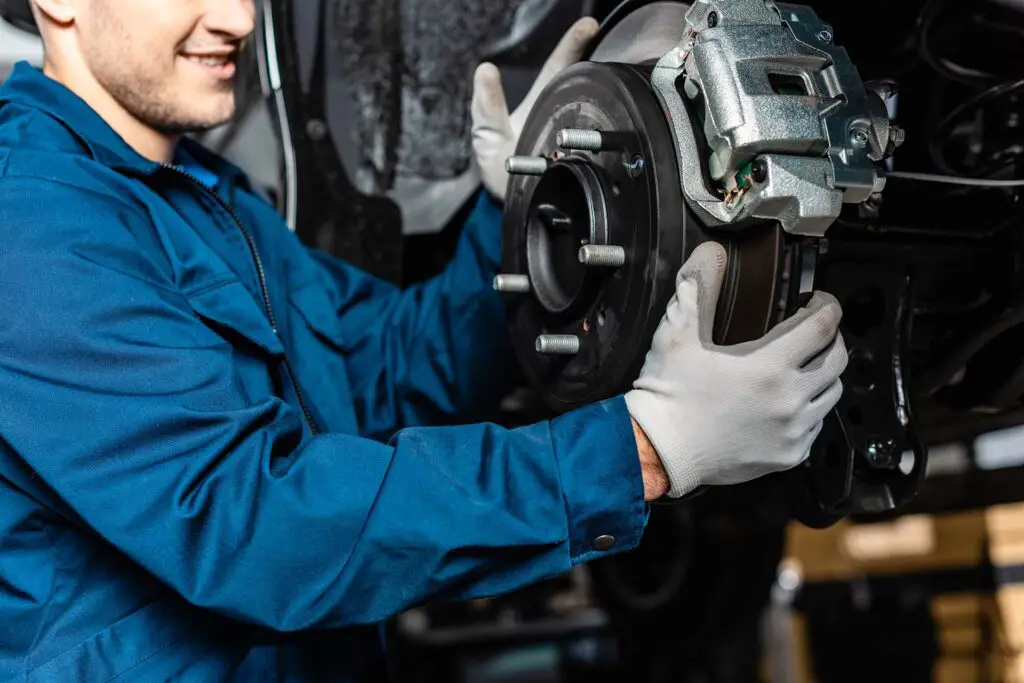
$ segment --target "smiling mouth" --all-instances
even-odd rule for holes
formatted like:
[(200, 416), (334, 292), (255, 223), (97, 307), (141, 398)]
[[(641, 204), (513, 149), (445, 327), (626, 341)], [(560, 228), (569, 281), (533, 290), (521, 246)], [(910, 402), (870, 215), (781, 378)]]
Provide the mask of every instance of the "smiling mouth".
[(224, 66), (235, 61), (233, 52), (232, 54), (215, 56), (214, 54), (210, 56), (183, 54), (182, 56), (188, 60), (195, 63), (206, 66), (219, 67)]
[(238, 49), (203, 52), (182, 52), (178, 55), (185, 60), (201, 68), (208, 74), (218, 80), (225, 81), (232, 79), (236, 72), (236, 64), (238, 57)]

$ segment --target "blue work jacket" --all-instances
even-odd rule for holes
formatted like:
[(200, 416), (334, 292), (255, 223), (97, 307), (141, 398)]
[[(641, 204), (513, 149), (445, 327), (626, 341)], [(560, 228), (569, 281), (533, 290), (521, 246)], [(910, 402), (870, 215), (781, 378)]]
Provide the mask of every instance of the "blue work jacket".
[[(177, 160), (193, 173), (138, 156), (82, 99), (25, 63), (0, 88), (0, 681), (369, 681), (383, 675), (381, 621), (422, 602), (496, 595), (566, 571), (577, 562), (636, 546), (646, 520), (638, 456), (624, 400), (617, 397), (539, 424), (511, 430), (473, 421), (507, 390), (514, 375), (501, 298), (489, 286), (500, 260), (500, 209), (481, 197), (449, 266), (439, 277), (404, 291), (301, 244), (271, 207), (252, 192), (242, 172), (195, 144), (183, 140)], [(596, 550), (594, 540), (606, 534), (616, 539), (610, 550)]]

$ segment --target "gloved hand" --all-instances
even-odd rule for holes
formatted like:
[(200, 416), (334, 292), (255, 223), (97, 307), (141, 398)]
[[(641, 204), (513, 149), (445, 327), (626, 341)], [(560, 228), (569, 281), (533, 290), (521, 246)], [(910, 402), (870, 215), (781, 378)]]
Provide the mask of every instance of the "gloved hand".
[(630, 415), (641, 427), (659, 455), (670, 482), (669, 497), (679, 497), (702, 485), (732, 485), (796, 466), (805, 460), (826, 416), (842, 395), (841, 377), (849, 358), (838, 328), (842, 309), (833, 296), (816, 291), (808, 305), (755, 341), (722, 347), (712, 343), (712, 326), (726, 267), (726, 252), (720, 245), (710, 242), (698, 246), (677, 276), (676, 291), (656, 332), (640, 376), (625, 397)]
[(508, 177), (505, 167), (505, 160), (514, 153), (525, 122), (540, 93), (556, 75), (579, 60), (588, 43), (597, 31), (598, 25), (595, 19), (587, 17), (579, 20), (568, 30), (546, 61), (524, 100), (510, 116), (498, 68), (493, 64), (484, 62), (478, 66), (474, 75), (474, 87), (471, 107), (472, 129), (472, 145), (484, 185), (496, 198), (504, 200)]

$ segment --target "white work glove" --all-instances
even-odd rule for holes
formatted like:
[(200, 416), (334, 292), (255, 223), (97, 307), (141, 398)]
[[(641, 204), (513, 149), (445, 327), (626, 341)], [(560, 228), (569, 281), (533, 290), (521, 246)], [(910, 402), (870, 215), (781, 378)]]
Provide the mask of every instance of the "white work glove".
[(842, 310), (833, 296), (817, 291), (807, 305), (756, 341), (721, 347), (712, 342), (713, 321), (726, 268), (726, 253), (720, 245), (710, 242), (698, 246), (677, 276), (676, 291), (656, 332), (639, 379), (625, 397), (630, 414), (646, 434), (661, 459), (670, 483), (669, 497), (679, 497), (702, 485), (727, 485), (745, 482), (769, 473), (791, 469), (805, 460), (827, 414), (843, 394), (839, 378), (848, 363), (848, 354), (838, 328)]
[(474, 75), (474, 86), (471, 107), (473, 149), (483, 183), (492, 195), (503, 201), (509, 177), (505, 169), (505, 160), (514, 153), (525, 122), (540, 93), (556, 75), (579, 60), (598, 27), (596, 20), (588, 17), (579, 20), (567, 31), (546, 61), (524, 100), (510, 116), (498, 68), (494, 64), (485, 62), (478, 66)]

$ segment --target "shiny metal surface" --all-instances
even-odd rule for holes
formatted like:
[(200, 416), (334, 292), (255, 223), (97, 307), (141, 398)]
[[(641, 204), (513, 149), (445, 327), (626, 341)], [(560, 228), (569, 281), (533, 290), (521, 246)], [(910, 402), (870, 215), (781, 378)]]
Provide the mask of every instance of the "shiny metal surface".
[(547, 169), (550, 163), (547, 158), (540, 156), (523, 156), (511, 156), (506, 159), (505, 166), (507, 173), (515, 175), (542, 175)]
[[(735, 216), (745, 213), (758, 218), (778, 220), (789, 233), (822, 236), (840, 212), (843, 201), (842, 192), (829, 187), (832, 170), (828, 159), (769, 154), (758, 158), (767, 163), (768, 175), (765, 183), (754, 183), (748, 193), (754, 193), (753, 201), (746, 205), (740, 200), (723, 203), (724, 215)], [(795, 225), (799, 230), (786, 228)]]
[(579, 262), (587, 266), (598, 267), (620, 267), (625, 264), (626, 258), (626, 253), (624, 247), (613, 245), (585, 245), (579, 249)]
[[(884, 186), (884, 178), (874, 165), (889, 153), (902, 131), (891, 129), (881, 94), (866, 89), (844, 49), (832, 45), (832, 32), (810, 8), (758, 0), (699, 0), (688, 8), (678, 3), (653, 3), (627, 17), (595, 52), (595, 58), (613, 61), (620, 55), (649, 56), (654, 47), (664, 48), (670, 26), (677, 26), (678, 42), (666, 50), (655, 65), (652, 83), (671, 123), (678, 149), (684, 194), (712, 225), (728, 225), (751, 218), (779, 220), (788, 232), (820, 237), (838, 215), (842, 202), (861, 202)], [(747, 163), (768, 153), (779, 172), (747, 189)], [(694, 138), (700, 126), (698, 111), (704, 116), (702, 136), (711, 148), (707, 157)], [(652, 46), (640, 38), (644, 31), (652, 31)]]
[(561, 129), (556, 135), (556, 144), (563, 149), (590, 151), (601, 151), (603, 146), (603, 141), (602, 132), (595, 130), (571, 129)]
[(574, 355), (579, 352), (580, 346), (580, 341), (578, 337), (571, 335), (541, 335), (537, 337), (535, 347), (537, 352), (542, 354), (557, 355)]
[(493, 280), (493, 289), (499, 292), (506, 293), (529, 293), (531, 290), (531, 283), (528, 275), (516, 274), (497, 274)]
[(629, 14), (616, 24), (594, 50), (590, 57), (591, 62), (614, 62), (634, 64), (654, 63), (669, 50), (678, 44), (683, 35), (685, 14), (691, 5), (685, 3), (662, 1), (642, 6)]

